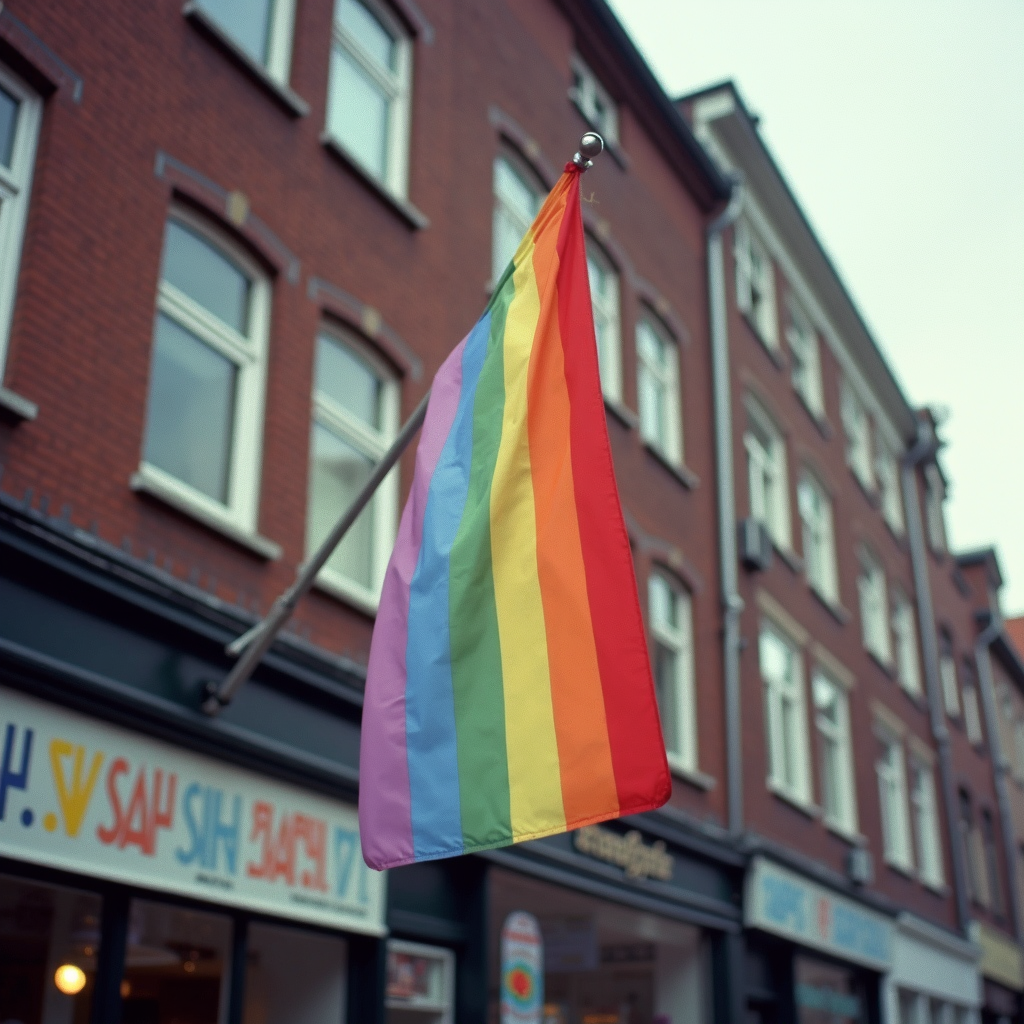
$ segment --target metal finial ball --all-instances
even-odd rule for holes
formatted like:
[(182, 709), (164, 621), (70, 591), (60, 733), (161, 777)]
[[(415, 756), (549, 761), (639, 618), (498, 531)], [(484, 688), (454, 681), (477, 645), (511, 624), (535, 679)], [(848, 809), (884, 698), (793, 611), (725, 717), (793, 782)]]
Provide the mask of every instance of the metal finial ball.
[(587, 132), (581, 138), (579, 150), (580, 154), (586, 159), (591, 160), (601, 154), (604, 148), (604, 141), (600, 135), (594, 132)]

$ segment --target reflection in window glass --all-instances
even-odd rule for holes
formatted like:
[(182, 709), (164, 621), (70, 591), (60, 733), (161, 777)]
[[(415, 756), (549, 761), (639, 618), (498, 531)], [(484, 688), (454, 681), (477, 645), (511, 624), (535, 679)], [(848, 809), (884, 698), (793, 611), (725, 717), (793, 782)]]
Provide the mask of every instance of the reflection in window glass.
[(231, 923), (229, 917), (143, 900), (133, 900), (131, 905), (125, 968), (121, 987), (122, 1003), (122, 1024), (216, 1024), (224, 1018), (227, 996), (227, 971), (231, 942)]
[(389, 105), (388, 97), (350, 54), (337, 47), (332, 54), (331, 64), (332, 86), (347, 101), (333, 104), (330, 111), (329, 132), (343, 141), (354, 157), (377, 178), (384, 178), (386, 170)]
[(266, 65), (268, 58), (272, 0), (201, 0), (201, 6), (248, 55), (261, 65)]
[(10, 168), (13, 152), (19, 107), (19, 102), (4, 89), (0, 87), (0, 163)]
[(249, 929), (243, 1024), (319, 1024), (341, 1022), (345, 1017), (345, 996), (347, 948), (343, 939), (291, 928), (254, 923)]
[(371, 428), (381, 429), (381, 401), (383, 385), (378, 373), (352, 350), (330, 337), (321, 335), (317, 343), (315, 385), (318, 391)]
[(395, 70), (396, 65), (396, 42), (390, 33), (372, 11), (357, 0), (340, 0), (338, 11), (339, 22), (358, 44), (363, 53), (383, 68)]
[(174, 220), (167, 223), (162, 272), (164, 280), (180, 290), (225, 324), (241, 334), (247, 334), (250, 281), (236, 266), (207, 242)]
[(211, 498), (227, 505), (237, 365), (162, 313), (158, 313), (154, 347), (144, 459)]
[(0, 875), (0, 1019), (7, 1024), (86, 1024), (89, 1020), (97, 958), (99, 953), (101, 900), (95, 895), (66, 888), (29, 882)]

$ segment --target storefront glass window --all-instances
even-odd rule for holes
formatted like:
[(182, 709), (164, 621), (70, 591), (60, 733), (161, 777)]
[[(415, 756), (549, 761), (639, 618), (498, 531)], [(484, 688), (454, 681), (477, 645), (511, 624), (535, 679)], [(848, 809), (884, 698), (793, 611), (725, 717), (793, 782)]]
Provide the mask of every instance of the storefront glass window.
[(863, 1024), (867, 1021), (866, 1001), (858, 975), (854, 971), (808, 957), (798, 956), (795, 960), (795, 996), (798, 1024)]
[(11, 1024), (85, 1024), (89, 1020), (96, 964), (99, 948), (101, 901), (98, 896), (76, 890), (0, 876), (0, 1021)]
[(449, 950), (416, 943), (392, 941), (387, 944), (386, 1024), (450, 1024), (453, 1018), (454, 1004), (454, 956)]
[(491, 875), (489, 1021), (499, 1021), (499, 962), (500, 934), (503, 922), (513, 911), (527, 911), (539, 920), (544, 943), (544, 1024), (695, 1024), (710, 1018), (710, 961), (700, 929), (495, 868)]
[(227, 977), (232, 933), (229, 917), (143, 900), (133, 900), (130, 909), (125, 968), (121, 987), (122, 1003), (122, 1024), (217, 1024), (226, 1019), (228, 991)]
[(249, 928), (243, 1024), (338, 1024), (344, 1020), (347, 945), (342, 939), (299, 929), (254, 923)]

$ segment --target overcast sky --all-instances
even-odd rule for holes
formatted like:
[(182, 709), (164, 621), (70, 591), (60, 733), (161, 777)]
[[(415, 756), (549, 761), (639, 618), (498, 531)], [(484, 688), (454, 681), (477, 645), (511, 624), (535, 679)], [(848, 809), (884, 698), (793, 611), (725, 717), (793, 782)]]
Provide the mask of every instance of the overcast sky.
[(610, 0), (667, 91), (674, 96), (729, 77), (735, 80), (750, 109), (761, 117), (761, 132), (913, 403), (946, 408), (944, 465), (953, 485), (947, 512), (952, 543), (959, 549), (995, 544), (1005, 577), (1002, 606), (1007, 614), (1024, 612), (1024, 77), (1024, 0)]

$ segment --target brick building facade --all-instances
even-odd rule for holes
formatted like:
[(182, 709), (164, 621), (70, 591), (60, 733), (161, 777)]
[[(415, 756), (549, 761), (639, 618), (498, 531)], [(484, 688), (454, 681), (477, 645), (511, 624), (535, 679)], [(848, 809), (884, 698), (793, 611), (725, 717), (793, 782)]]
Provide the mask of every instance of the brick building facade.
[[(971, 733), (970, 686), (982, 721), (985, 677), (973, 660), (979, 602), (972, 567), (918, 542), (942, 520), (933, 426), (912, 410), (731, 85), (672, 104), (603, 0), (292, 0), (113, 9), (101, 20), (75, 0), (12, 1), (0, 8), (0, 722), (0, 1021), (498, 1021), (501, 922), (517, 909), (540, 917), (548, 947), (546, 1022), (706, 1020), (970, 1021), (984, 1007), (977, 963), (990, 943), (998, 1016), (1015, 1014), (1010, 850), (990, 748)], [(477, 317), (518, 236), (587, 128), (601, 129), (610, 145), (582, 184), (608, 430), (648, 628), (674, 788), (668, 807), (640, 818), (483, 855), (370, 875), (356, 854), (359, 718), (376, 595), (414, 463), (408, 452), (239, 698), (216, 719), (201, 713), (204, 688), (231, 665), (222, 647), (266, 612), (420, 400), (440, 363)], [(623, 870), (628, 844), (650, 846), (657, 873)], [(947, 632), (959, 671), (949, 705)], [(969, 875), (978, 856), (990, 888)], [(971, 831), (957, 801), (969, 790)]]

